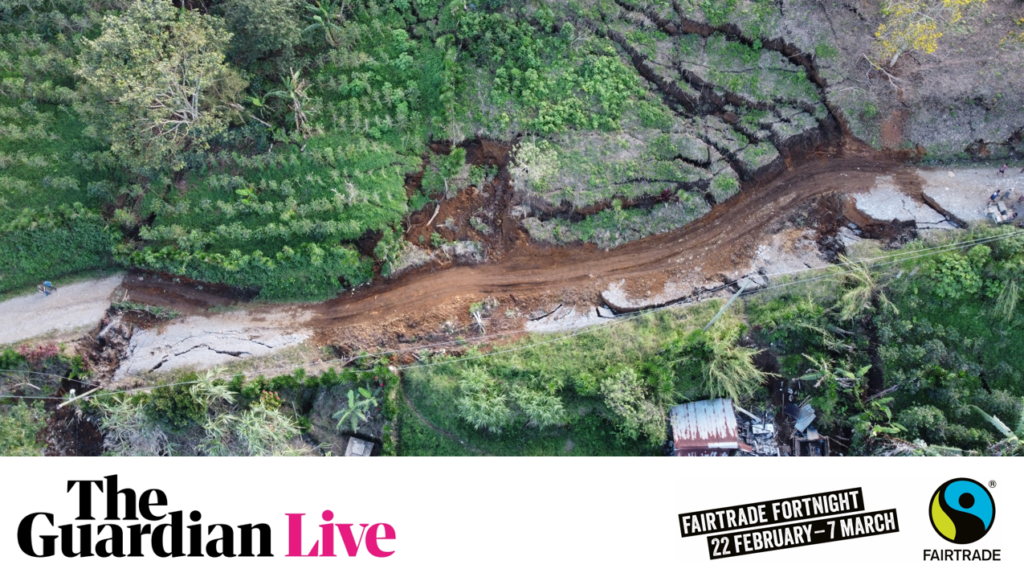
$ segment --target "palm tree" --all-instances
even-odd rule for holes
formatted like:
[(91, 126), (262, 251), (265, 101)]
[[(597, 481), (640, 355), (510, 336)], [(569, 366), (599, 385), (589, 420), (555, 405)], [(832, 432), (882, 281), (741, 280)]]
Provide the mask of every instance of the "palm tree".
[(343, 14), (347, 4), (347, 0), (317, 0), (315, 5), (305, 5), (313, 22), (302, 33), (323, 29), (328, 45), (335, 48), (339, 46), (343, 29), (340, 25), (344, 20)]
[(993, 317), (1001, 318), (1004, 323), (1009, 322), (1013, 319), (1016, 308), (1019, 298), (1019, 293), (1018, 286), (1015, 280), (1009, 280), (1003, 288), (996, 301), (996, 305), (993, 309)]
[[(724, 321), (709, 330), (695, 330), (685, 337), (679, 337), (670, 345), (668, 355), (668, 366), (680, 376), (675, 381), (682, 385), (695, 381), (701, 393), (713, 398), (728, 397), (738, 403), (743, 399), (750, 396), (771, 374), (760, 371), (753, 360), (760, 351), (743, 347), (737, 344), (739, 325), (734, 321), (725, 325)], [(671, 400), (661, 383), (655, 382), (655, 388), (659, 403)], [(655, 373), (656, 381), (665, 382), (667, 375)], [(679, 374), (680, 369), (687, 375)], [(690, 373), (694, 368), (696, 372)]]

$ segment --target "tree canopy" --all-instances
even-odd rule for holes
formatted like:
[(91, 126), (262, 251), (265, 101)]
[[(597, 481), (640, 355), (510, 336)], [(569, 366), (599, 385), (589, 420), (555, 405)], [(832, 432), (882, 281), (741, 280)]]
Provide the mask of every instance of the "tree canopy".
[(210, 139), (226, 131), (235, 100), (246, 84), (241, 75), (225, 62), (225, 50), (231, 38), (220, 18), (195, 11), (176, 9), (171, 3), (160, 0), (139, 0), (120, 15), (109, 14), (103, 19), (101, 33), (95, 40), (86, 40), (77, 69), (84, 97), (78, 107), (109, 139), (112, 151), (128, 165), (140, 169), (158, 169), (166, 166), (179, 171), (184, 165), (182, 155), (190, 151), (206, 149)]

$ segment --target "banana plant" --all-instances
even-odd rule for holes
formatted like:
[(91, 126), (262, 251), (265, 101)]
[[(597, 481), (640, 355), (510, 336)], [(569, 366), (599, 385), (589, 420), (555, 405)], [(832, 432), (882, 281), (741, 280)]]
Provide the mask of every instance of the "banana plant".
[(894, 314), (899, 315), (897, 307), (887, 297), (884, 291), (885, 285), (879, 283), (865, 264), (851, 261), (844, 256), (840, 256), (842, 271), (838, 278), (844, 290), (836, 306), (839, 310), (839, 318), (844, 321), (850, 321), (860, 317), (867, 310), (873, 310), (876, 306), (880, 309), (887, 309)]
[(306, 138), (310, 136), (308, 121), (308, 116), (316, 111), (308, 108), (310, 98), (307, 92), (312, 85), (308, 80), (301, 78), (301, 69), (297, 70), (290, 70), (290, 76), (282, 76), (283, 90), (268, 92), (263, 99), (264, 103), (271, 98), (278, 98), (286, 101), (294, 116), (295, 130)]
[(255, 193), (252, 188), (240, 188), (235, 190), (236, 195), (238, 195), (241, 203), (247, 205), (251, 204), (252, 201), (256, 199)]
[(350, 389), (347, 394), (348, 407), (335, 413), (333, 417), (339, 419), (337, 426), (338, 429), (343, 429), (347, 421), (352, 432), (358, 432), (359, 423), (367, 421), (370, 408), (374, 408), (378, 406), (377, 400), (372, 393), (368, 389), (360, 387), (358, 391), (361, 398), (357, 398), (354, 390)]
[(304, 30), (303, 34), (313, 31), (323, 30), (327, 42), (331, 47), (336, 48), (340, 45), (341, 37), (343, 30), (340, 25), (343, 21), (347, 1), (331, 0), (317, 0), (315, 5), (306, 5), (312, 23)]
[(818, 388), (823, 384), (838, 386), (842, 388), (858, 388), (864, 377), (871, 368), (871, 365), (864, 366), (855, 372), (850, 371), (842, 367), (832, 367), (830, 362), (824, 357), (814, 357), (804, 354), (805, 358), (816, 366), (797, 379), (807, 381), (815, 381), (814, 387)]

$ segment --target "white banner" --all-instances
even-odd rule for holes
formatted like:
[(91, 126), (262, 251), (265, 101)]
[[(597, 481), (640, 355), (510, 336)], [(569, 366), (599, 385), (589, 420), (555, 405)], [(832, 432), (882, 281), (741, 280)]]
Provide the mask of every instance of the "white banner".
[[(0, 554), (5, 575), (203, 575), (235, 570), (247, 575), (332, 574), (412, 575), (417, 574), (476, 575), (570, 574), (627, 575), (779, 574), (864, 575), (864, 570), (906, 573), (1019, 575), (1024, 566), (1020, 549), (1023, 461), (1010, 458), (792, 458), (788, 459), (608, 458), (192, 459), (6, 459), (1, 460)], [(113, 482), (121, 493), (109, 501)]]

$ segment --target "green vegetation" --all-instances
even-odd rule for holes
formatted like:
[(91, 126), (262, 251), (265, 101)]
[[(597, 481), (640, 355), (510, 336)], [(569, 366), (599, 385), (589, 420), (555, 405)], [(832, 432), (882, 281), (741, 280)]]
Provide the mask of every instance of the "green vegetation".
[[(177, 7), (169, 0), (101, 0), (85, 3), (56, 0), (14, 0), (0, 4), (0, 181), (0, 291), (30, 286), (40, 280), (114, 265), (157, 270), (252, 289), (264, 300), (322, 299), (391, 271), (405, 248), (403, 238), (410, 214), (495, 177), (494, 168), (466, 165), (466, 146), (477, 137), (519, 142), (513, 168), (515, 184), (554, 206), (601, 207), (594, 219), (569, 233), (537, 233), (556, 242), (600, 242), (606, 246), (684, 225), (702, 212), (705, 192), (722, 201), (737, 190), (740, 177), (777, 159), (772, 143), (813, 127), (823, 106), (803, 70), (760, 44), (729, 40), (723, 34), (675, 36), (638, 24), (624, 12), (630, 4), (426, 0), (221, 0)], [(737, 110), (744, 122), (729, 126), (675, 110), (638, 72), (625, 49), (656, 59), (668, 54), (686, 56), (678, 63), (714, 86), (743, 98), (776, 103), (771, 113), (759, 105)], [(770, 2), (730, 2), (682, 3), (688, 12), (717, 26), (736, 22), (755, 39), (765, 36), (773, 17)], [(611, 200), (669, 202), (678, 196), (683, 207), (627, 212), (631, 232), (611, 239), (609, 225), (624, 217), (609, 210)], [(625, 40), (615, 41), (601, 23), (607, 10)], [(669, 2), (635, 3), (672, 18)], [(666, 76), (693, 98), (698, 92), (675, 72)], [(406, 190), (408, 177), (424, 170), (419, 190)], [(388, 240), (379, 251), (365, 241), (382, 235)]]
[(45, 424), (45, 414), (41, 403), (20, 403), (9, 406), (0, 406), (0, 456), (40, 456), (45, 448), (37, 439)]
[[(1020, 421), (1024, 391), (1024, 362), (1017, 353), (1024, 344), (1024, 324), (1016, 307), (1016, 279), (1024, 265), (1024, 243), (1019, 236), (952, 250), (946, 249), (877, 271), (853, 267), (832, 282), (799, 287), (784, 295), (753, 296), (747, 308), (756, 339), (769, 344), (769, 349), (779, 357), (783, 377), (810, 380), (812, 402), (818, 410), (821, 428), (852, 439), (851, 451), (862, 453), (886, 453), (897, 447), (915, 451), (975, 452), (1000, 454), (1014, 452), (1017, 445), (999, 444), (1005, 435), (976, 409), (1014, 427)], [(982, 229), (962, 234), (958, 241), (969, 243), (993, 236), (998, 232)], [(919, 241), (905, 247), (907, 252), (927, 247)], [(922, 441), (911, 449), (903, 443)]]
[(531, 217), (524, 221), (524, 225), (535, 240), (560, 244), (579, 242), (592, 242), (603, 248), (609, 248), (650, 235), (671, 231), (696, 219), (710, 211), (710, 206), (703, 200), (681, 192), (676, 198), (651, 209), (635, 208), (624, 209), (620, 200), (613, 200), (610, 208), (576, 222), (555, 218), (544, 221)]
[(62, 378), (79, 379), (86, 377), (82, 358), (64, 355), (61, 347), (49, 343), (34, 346), (22, 345), (16, 349), (6, 348), (0, 351), (0, 456), (41, 456), (47, 444), (42, 435), (50, 416), (42, 401), (22, 397), (47, 397), (55, 395), (62, 388)]
[[(816, 427), (835, 441), (834, 450), (851, 454), (1019, 454), (1024, 406), (1024, 326), (1018, 281), (1024, 268), (1024, 236), (983, 228), (949, 235), (945, 240), (915, 241), (898, 251), (855, 255), (874, 258), (870, 266), (846, 260), (832, 269), (808, 273), (815, 281), (788, 284), (738, 300), (705, 332), (703, 328), (725, 302), (717, 299), (682, 308), (652, 311), (568, 335), (531, 335), (512, 343), (439, 355), (420, 350), (417, 362), (394, 373), (387, 358), (361, 360), (341, 371), (248, 379), (215, 373), (176, 375), (173, 382), (158, 381), (138, 392), (95, 394), (73, 406), (100, 421), (106, 450), (109, 454), (314, 454), (323, 449), (307, 441), (356, 432), (379, 437), (387, 455), (660, 455), (667, 439), (667, 410), (680, 402), (724, 396), (753, 411), (780, 411), (767, 382), (795, 390), (797, 401), (809, 401), (817, 411)], [(89, 381), (82, 358), (65, 356), (56, 345), (41, 345), (0, 351), (0, 448), (6, 454), (39, 454), (43, 449), (41, 432), (50, 414), (26, 396), (54, 396), (61, 388), (61, 377)], [(471, 304), (470, 313), (483, 313), (488, 301)]]
[(178, 10), (169, 2), (140, 1), (131, 3), (125, 12), (105, 15), (97, 38), (84, 41), (76, 73), (81, 83), (76, 109), (109, 144), (111, 152), (125, 164), (141, 170), (182, 169), (186, 167), (185, 155), (207, 149), (211, 141), (225, 132), (234, 102), (246, 85), (238, 71), (224, 63), (224, 50), (231, 36), (223, 28), (221, 19), (189, 10)]
[(78, 202), (71, 206), (61, 205), (55, 210), (47, 208), (35, 210), (26, 208), (0, 227), (0, 291), (5, 291), (39, 283), (42, 279), (52, 279), (79, 271), (108, 267), (113, 264), (111, 244), (117, 233), (111, 233), (99, 215), (86, 209)]
[(497, 454), (536, 455), (655, 454), (665, 440), (666, 409), (682, 401), (728, 396), (749, 409), (778, 411), (764, 382), (769, 377), (753, 360), (759, 350), (779, 361), (779, 378), (817, 409), (817, 428), (837, 441), (832, 450), (855, 454), (1017, 454), (1024, 403), (1024, 362), (1018, 352), (1024, 345), (1024, 322), (1017, 307), (1017, 277), (1024, 268), (1024, 241), (1020, 236), (982, 243), (1002, 231), (980, 229), (952, 238), (961, 244), (915, 242), (888, 255), (899, 263), (870, 268), (849, 262), (820, 274), (819, 282), (795, 284), (781, 292), (769, 290), (737, 303), (706, 333), (699, 330), (720, 306), (721, 301), (651, 313), (564, 339), (534, 336), (483, 355), (473, 349), (457, 360), (434, 356), (404, 370), (404, 390), (414, 410), (399, 410), (400, 454)]
[(319, 448), (303, 441), (301, 435), (318, 424), (317, 415), (323, 395), (328, 392), (349, 402), (327, 412), (326, 425), (357, 431), (360, 423), (373, 419), (379, 422), (382, 412), (377, 398), (381, 391), (385, 395), (397, 385), (397, 379), (384, 365), (366, 362), (353, 369), (333, 370), (312, 377), (299, 370), (293, 374), (249, 379), (239, 376), (229, 378), (219, 371), (181, 375), (172, 383), (158, 383), (149, 390), (122, 394), (111, 394), (91, 400), (88, 408), (101, 416), (106, 452), (117, 455), (283, 455), (316, 454)]
[(136, 311), (146, 313), (160, 320), (169, 320), (178, 317), (180, 313), (178, 311), (162, 307), (137, 303), (129, 301), (114, 302), (111, 306), (116, 310), (123, 311)]
[[(532, 336), (511, 345), (499, 347), (488, 357), (473, 349), (457, 359), (434, 355), (404, 370), (404, 395), (415, 410), (400, 408), (400, 455), (485, 453), (507, 455), (566, 455), (659, 454), (666, 437), (666, 409), (681, 401), (731, 393), (719, 378), (720, 370), (761, 379), (743, 349), (736, 348), (736, 338), (744, 331), (737, 318), (727, 315), (706, 335), (697, 330), (714, 315), (721, 303), (714, 301), (689, 308), (651, 313), (630, 321), (586, 331), (570, 339)], [(702, 380), (705, 349), (724, 353), (709, 378)], [(448, 432), (466, 444), (450, 443), (438, 438), (433, 426)]]

